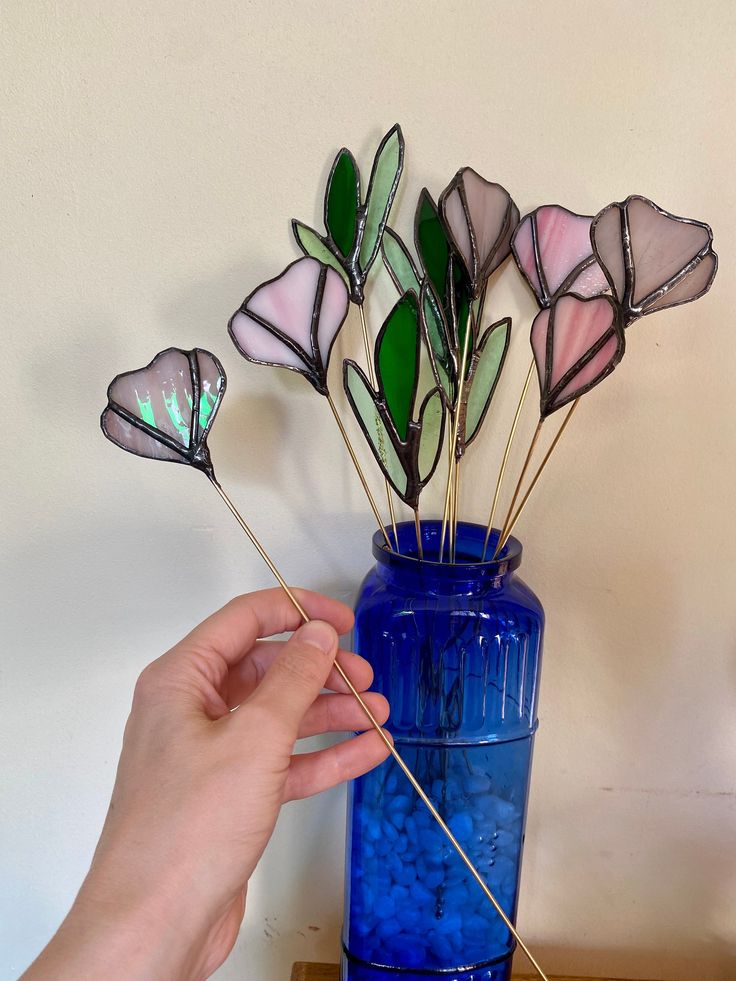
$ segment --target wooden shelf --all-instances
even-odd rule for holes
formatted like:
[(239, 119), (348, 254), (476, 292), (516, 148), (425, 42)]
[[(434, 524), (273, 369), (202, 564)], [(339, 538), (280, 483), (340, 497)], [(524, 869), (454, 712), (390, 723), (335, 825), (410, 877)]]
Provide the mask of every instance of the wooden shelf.
[[(339, 965), (298, 962), (294, 965), (291, 976), (291, 981), (339, 981)], [(625, 981), (625, 979), (612, 979), (564, 976), (550, 976), (549, 981)], [(514, 981), (538, 981), (537, 975), (514, 975)]]

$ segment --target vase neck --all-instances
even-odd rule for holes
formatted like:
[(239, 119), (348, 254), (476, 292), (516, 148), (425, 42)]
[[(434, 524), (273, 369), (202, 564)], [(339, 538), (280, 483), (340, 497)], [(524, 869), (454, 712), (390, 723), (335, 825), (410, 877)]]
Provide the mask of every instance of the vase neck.
[[(382, 532), (377, 532), (373, 538), (373, 553), (376, 559), (378, 575), (408, 589), (420, 589), (429, 593), (466, 594), (504, 586), (521, 563), (522, 545), (516, 538), (509, 538), (498, 559), (492, 557), (499, 534), (495, 529), (489, 540), (485, 561), (483, 557), (486, 527), (468, 522), (459, 522), (457, 526), (456, 562), (438, 561), (441, 533), (441, 521), (421, 521), (423, 559), (419, 560), (415, 526), (412, 521), (397, 524), (398, 551), (388, 551)], [(387, 527), (386, 531), (393, 544), (393, 528)]]

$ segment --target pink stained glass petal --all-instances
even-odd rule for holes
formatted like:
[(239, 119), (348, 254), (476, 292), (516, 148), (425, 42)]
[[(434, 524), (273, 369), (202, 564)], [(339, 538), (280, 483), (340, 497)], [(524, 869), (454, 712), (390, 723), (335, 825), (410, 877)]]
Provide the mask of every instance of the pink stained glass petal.
[(541, 286), (537, 270), (532, 230), (533, 215), (526, 215), (518, 226), (512, 240), (512, 247), (517, 265), (522, 273), (528, 281), (540, 304), (543, 302)]
[(590, 238), (591, 217), (576, 214), (559, 205), (546, 205), (527, 215), (519, 225), (512, 240), (512, 248), (517, 264), (534, 292), (540, 306), (548, 306), (559, 292), (574, 292), (584, 297), (597, 296), (607, 291), (609, 285), (604, 273), (592, 253)]
[(185, 352), (178, 349), (170, 349), (160, 354), (145, 368), (118, 376), (111, 385), (108, 393), (109, 399), (126, 409), (134, 416), (152, 424), (163, 433), (173, 438), (184, 447), (188, 448), (191, 422), (192, 384), (189, 362)]
[[(577, 215), (558, 205), (540, 207), (536, 213), (536, 226), (540, 259), (551, 296), (556, 294), (573, 270), (591, 255), (590, 228), (592, 217)], [(595, 264), (599, 274), (596, 295), (607, 289), (607, 283), (601, 269)], [(594, 276), (579, 284), (583, 288), (597, 283)]]
[(479, 269), (485, 269), (500, 239), (504, 238), (507, 231), (505, 227), (510, 200), (508, 193), (498, 184), (488, 182), (468, 167), (464, 173), (463, 181), (468, 208), (475, 236)]
[(244, 307), (246, 311), (273, 325), (297, 344), (308, 356), (312, 356), (311, 335), (313, 309), (321, 267), (316, 258), (304, 257), (293, 263), (279, 276), (256, 289), (245, 302)]
[(587, 390), (598, 381), (603, 379), (613, 368), (616, 362), (620, 341), (616, 334), (612, 334), (602, 347), (598, 351), (554, 398), (550, 403), (550, 410), (557, 409), (567, 402), (576, 397), (581, 390)]
[(440, 197), (440, 210), (446, 225), (463, 260), (477, 292), (480, 282), (488, 277), (509, 254), (511, 236), (519, 220), (519, 213), (507, 191), (498, 184), (487, 181), (467, 166), (459, 171)]
[(187, 463), (185, 458), (146, 433), (138, 429), (130, 423), (119, 416), (115, 411), (108, 407), (104, 411), (102, 415), (101, 424), (103, 431), (108, 438), (122, 448), (141, 456), (170, 462)]
[(319, 315), (319, 321), (317, 335), (317, 345), (323, 366), (326, 373), (329, 362), (330, 351), (335, 338), (347, 316), (349, 304), (349, 296), (343, 279), (336, 271), (327, 267), (323, 295)]
[(239, 349), (248, 359), (262, 364), (282, 366), (303, 372), (308, 365), (290, 347), (263, 326), (241, 310), (234, 315), (230, 322), (230, 332)]
[(569, 287), (569, 291), (576, 293), (583, 297), (593, 297), (598, 296), (611, 289), (603, 271), (595, 258), (591, 255), (592, 263), (585, 268)]
[(569, 294), (563, 294), (551, 307), (540, 312), (532, 325), (531, 342), (540, 383), (540, 410), (542, 419), (570, 401), (584, 394), (606, 377), (621, 359), (624, 349), (623, 331), (619, 319), (620, 315), (618, 306), (607, 296), (585, 299)]
[(613, 291), (617, 299), (622, 302), (625, 290), (625, 275), (622, 242), (621, 214), (618, 204), (612, 204), (599, 213), (593, 220), (591, 228), (591, 236), (597, 258), (602, 267), (608, 272)]
[(714, 279), (717, 269), (717, 258), (714, 252), (707, 252), (701, 261), (677, 284), (656, 300), (647, 306), (646, 313), (652, 312), (685, 303), (696, 299), (703, 295), (710, 287)]
[(647, 297), (679, 272), (702, 250), (708, 246), (711, 236), (707, 226), (666, 214), (650, 201), (633, 195), (628, 201), (627, 207), (635, 280), (632, 305), (638, 305)]
[(101, 426), (104, 434), (113, 442), (132, 453), (149, 458), (188, 464), (209, 474), (214, 473), (205, 439), (219, 408), (226, 386), (225, 372), (217, 358), (209, 352), (199, 348), (189, 351), (172, 348), (161, 352), (145, 367), (116, 376), (108, 388), (108, 405), (102, 413)]
[(566, 294), (558, 300), (554, 307), (552, 360), (549, 385), (552, 390), (561, 380), (567, 371), (594, 346), (611, 327), (614, 319), (614, 312), (610, 303), (602, 299), (594, 299), (584, 302)]
[(473, 252), (471, 244), (470, 230), (459, 191), (456, 187), (447, 196), (442, 203), (443, 209), (443, 216), (454, 240), (456, 246), (472, 278), (473, 275)]

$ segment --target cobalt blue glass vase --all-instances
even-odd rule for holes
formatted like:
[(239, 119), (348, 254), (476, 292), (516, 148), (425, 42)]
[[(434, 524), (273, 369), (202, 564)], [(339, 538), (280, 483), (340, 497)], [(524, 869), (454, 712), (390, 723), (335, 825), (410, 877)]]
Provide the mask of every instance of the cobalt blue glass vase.
[[(363, 581), (356, 605), (354, 649), (371, 662), (375, 672), (374, 687), (388, 697), (392, 713), (387, 725), (401, 754), (509, 916), (515, 921), (539, 682), (544, 614), (538, 599), (516, 575), (523, 549), (512, 537), (497, 560), (481, 561), (485, 527), (462, 523), (458, 525), (456, 563), (437, 563), (440, 522), (422, 523), (424, 561), (418, 561), (414, 524), (398, 525), (400, 555), (387, 550), (380, 532), (372, 539), (376, 564)], [(348, 801), (345, 919), (343, 934), (342, 981), (489, 981), (509, 981), (515, 941), (392, 758), (350, 786)], [(495, 532), (487, 554), (493, 555)]]

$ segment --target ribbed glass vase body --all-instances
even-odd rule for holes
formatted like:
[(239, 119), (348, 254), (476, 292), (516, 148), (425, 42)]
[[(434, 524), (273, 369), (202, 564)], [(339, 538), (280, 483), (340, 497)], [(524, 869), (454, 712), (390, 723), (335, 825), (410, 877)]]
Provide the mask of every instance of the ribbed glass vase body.
[[(401, 754), (511, 919), (515, 918), (536, 713), (544, 616), (538, 600), (514, 573), (521, 560), (521, 545), (512, 538), (498, 560), (482, 562), (484, 527), (459, 524), (456, 564), (437, 563), (439, 522), (425, 522), (422, 527), (425, 561), (417, 562), (414, 525), (399, 525), (400, 556), (387, 551), (379, 534), (374, 540), (375, 566), (364, 579), (356, 606), (355, 650), (370, 661), (375, 671), (374, 687), (386, 695), (391, 705), (389, 729)], [(428, 974), (449, 981), (508, 981), (514, 944), (509, 931), (392, 759), (350, 786), (348, 813), (343, 981), (427, 981)]]

